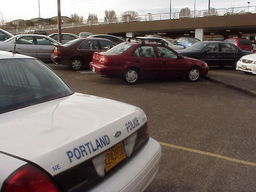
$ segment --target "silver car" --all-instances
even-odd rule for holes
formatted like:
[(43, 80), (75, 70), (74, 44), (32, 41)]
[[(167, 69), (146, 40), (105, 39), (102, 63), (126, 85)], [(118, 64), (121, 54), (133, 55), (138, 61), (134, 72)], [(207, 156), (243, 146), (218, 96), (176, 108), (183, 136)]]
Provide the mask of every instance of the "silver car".
[(21, 35), (17, 35), (5, 41), (0, 43), (0, 50), (11, 52), (14, 52), (34, 57), (46, 61), (51, 60), (51, 54), (55, 46), (53, 45), (58, 45), (59, 43), (53, 39), (48, 37), (44, 35), (30, 34), (23, 34)]
[[(64, 44), (75, 39), (79, 38), (80, 37), (76, 35), (71, 33), (62, 33), (61, 36), (61, 43)], [(48, 36), (49, 37), (57, 41), (58, 41), (58, 33), (53, 33)]]

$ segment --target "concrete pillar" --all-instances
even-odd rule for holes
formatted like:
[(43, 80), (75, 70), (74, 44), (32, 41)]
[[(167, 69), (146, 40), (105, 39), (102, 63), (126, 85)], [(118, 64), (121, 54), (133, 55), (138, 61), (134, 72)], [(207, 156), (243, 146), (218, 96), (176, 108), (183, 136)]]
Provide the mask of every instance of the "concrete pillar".
[(195, 38), (197, 38), (202, 41), (203, 41), (204, 33), (204, 29), (200, 28), (201, 29), (195, 29)]

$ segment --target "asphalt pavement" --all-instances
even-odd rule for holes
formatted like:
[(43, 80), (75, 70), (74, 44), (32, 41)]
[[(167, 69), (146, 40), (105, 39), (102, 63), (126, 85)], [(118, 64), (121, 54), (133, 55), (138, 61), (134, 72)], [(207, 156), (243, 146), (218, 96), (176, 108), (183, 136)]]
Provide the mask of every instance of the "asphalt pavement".
[(213, 69), (215, 70), (210, 70), (208, 75), (207, 78), (212, 81), (218, 83), (222, 84), (226, 86), (237, 90), (253, 96), (256, 96), (256, 75), (248, 74), (240, 71), (230, 70), (224, 69), (226, 70), (220, 69)]

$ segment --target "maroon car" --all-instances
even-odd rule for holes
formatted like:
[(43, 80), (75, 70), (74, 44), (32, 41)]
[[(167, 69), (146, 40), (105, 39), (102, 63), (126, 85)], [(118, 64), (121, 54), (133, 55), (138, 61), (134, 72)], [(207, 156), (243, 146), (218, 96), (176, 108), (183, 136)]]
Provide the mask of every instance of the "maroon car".
[(54, 63), (59, 64), (63, 64), (68, 65), (74, 70), (79, 70), (83, 67), (89, 67), (89, 63), (92, 61), (93, 53), (96, 52), (105, 51), (111, 48), (116, 45), (111, 41), (106, 39), (98, 38), (92, 38), (90, 39), (76, 39), (67, 43), (62, 45), (56, 46), (51, 55), (51, 59)]
[(90, 64), (91, 69), (95, 72), (107, 76), (120, 76), (123, 80), (129, 84), (133, 84), (137, 82), (140, 78), (163, 78), (167, 79), (175, 77), (187, 77), (191, 81), (196, 81), (202, 76), (206, 75), (208, 72), (208, 65), (204, 62), (199, 60), (181, 56), (176, 52), (169, 47), (162, 44), (153, 43), (137, 42), (126, 42), (120, 44), (105, 52), (99, 53), (94, 53), (93, 60)]

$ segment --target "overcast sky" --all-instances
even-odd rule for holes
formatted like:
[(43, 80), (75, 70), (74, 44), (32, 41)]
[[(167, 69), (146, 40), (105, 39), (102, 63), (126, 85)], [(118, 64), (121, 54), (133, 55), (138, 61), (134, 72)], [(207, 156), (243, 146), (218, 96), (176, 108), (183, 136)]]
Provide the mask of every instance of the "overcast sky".
[[(97, 14), (99, 19), (104, 18), (104, 10), (114, 10), (117, 14), (119, 16), (125, 11), (131, 10), (136, 11), (140, 14), (153, 13), (162, 13), (169, 12), (170, 0), (61, 0), (61, 14), (66, 16), (70, 16), (71, 14), (76, 13), (87, 18), (89, 13)], [(6, 1), (1, 1), (0, 12), (0, 20), (3, 15), (4, 21), (10, 21), (16, 19), (29, 19), (39, 17), (38, 0), (8, 0)], [(196, 9), (198, 10), (207, 9), (208, 4), (208, 0), (175, 0), (171, 0), (172, 4), (173, 11), (181, 8), (188, 7), (193, 10), (194, 8), (194, 2), (196, 1)], [(40, 2), (41, 17), (46, 18), (52, 17), (57, 15), (57, 0), (39, 0)], [(248, 0), (211, 0), (211, 7), (218, 8), (228, 8), (233, 7), (248, 6)], [(256, 1), (252, 1), (250, 5), (252, 6), (256, 6)]]

